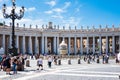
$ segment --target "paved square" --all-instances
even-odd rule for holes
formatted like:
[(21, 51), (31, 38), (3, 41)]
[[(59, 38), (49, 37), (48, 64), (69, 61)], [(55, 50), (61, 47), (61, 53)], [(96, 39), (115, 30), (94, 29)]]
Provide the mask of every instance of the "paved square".
[(31, 67), (26, 67), (25, 71), (21, 72), (17, 72), (19, 73), (16, 75), (5, 75), (5, 73), (3, 72), (0, 73), (1, 75), (0, 74), (0, 79), (5, 80), (120, 80), (119, 77), (120, 71), (120, 67), (119, 69), (120, 65), (119, 64), (115, 64), (114, 60), (110, 60), (110, 63), (108, 64), (101, 64), (103, 63), (98, 64), (95, 62), (90, 63), (92, 64), (88, 64), (85, 62), (81, 61), (81, 64), (77, 64), (77, 59), (74, 59), (70, 62), (73, 64), (69, 65), (67, 64), (68, 60), (62, 60), (62, 65), (58, 66), (59, 65), (54, 65), (52, 62), (52, 68), (48, 68), (47, 64), (47, 60), (44, 60), (44, 70), (40, 71), (42, 70), (35, 70), (37, 69), (36, 62), (38, 61), (34, 60), (30, 60)]

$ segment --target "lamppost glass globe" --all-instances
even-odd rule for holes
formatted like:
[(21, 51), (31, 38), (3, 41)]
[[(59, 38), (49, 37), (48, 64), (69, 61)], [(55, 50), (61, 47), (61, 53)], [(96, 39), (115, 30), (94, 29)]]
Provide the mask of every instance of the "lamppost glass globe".
[(22, 6), (22, 10), (24, 13), (24, 6)]
[(3, 4), (2, 11), (3, 9), (3, 13), (5, 13), (6, 9), (6, 4)]

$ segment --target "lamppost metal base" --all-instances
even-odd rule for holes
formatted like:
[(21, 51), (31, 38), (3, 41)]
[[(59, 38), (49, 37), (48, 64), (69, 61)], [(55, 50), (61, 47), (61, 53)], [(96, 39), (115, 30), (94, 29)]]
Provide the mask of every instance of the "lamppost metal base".
[(9, 54), (11, 54), (13, 56), (17, 56), (18, 55), (17, 48), (9, 48), (8, 51), (9, 49)]

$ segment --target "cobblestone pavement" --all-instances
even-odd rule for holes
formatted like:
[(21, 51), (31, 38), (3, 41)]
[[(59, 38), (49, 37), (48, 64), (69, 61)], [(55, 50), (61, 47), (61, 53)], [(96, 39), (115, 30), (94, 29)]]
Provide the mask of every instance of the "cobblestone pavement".
[(108, 64), (101, 64), (103, 63), (98, 64), (94, 62), (90, 64), (84, 63), (86, 62), (81, 61), (82, 64), (77, 64), (77, 59), (75, 59), (70, 62), (73, 64), (69, 65), (68, 64), (68, 60), (62, 60), (62, 65), (59, 66), (57, 65), (52, 64), (52, 68), (48, 68), (47, 63), (46, 59), (45, 61), (44, 59), (44, 70), (40, 71), (42, 70), (36, 70), (37, 68), (36, 63), (38, 62), (35, 60), (30, 60), (31, 67), (25, 67), (25, 71), (19, 72), (17, 73), (19, 74), (13, 75), (6, 75), (5, 72), (1, 71), (0, 74), (0, 80), (120, 80), (119, 78), (120, 72), (120, 64), (115, 64), (114, 60), (110, 60), (110, 63)]

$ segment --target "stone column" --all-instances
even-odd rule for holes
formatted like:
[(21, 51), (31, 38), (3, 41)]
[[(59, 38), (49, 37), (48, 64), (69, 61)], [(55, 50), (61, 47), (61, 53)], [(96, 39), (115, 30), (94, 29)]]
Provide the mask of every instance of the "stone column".
[(89, 54), (89, 37), (87, 35), (87, 54)]
[(3, 33), (2, 40), (2, 46), (5, 51), (5, 35)]
[(57, 54), (59, 54), (58, 50), (59, 46), (59, 35), (57, 38)]
[(74, 50), (75, 56), (77, 54), (76, 51), (76, 35), (74, 38)]
[[(22, 43), (22, 54), (25, 54), (26, 50), (25, 48), (27, 48), (25, 47), (25, 36), (23, 35), (23, 38), (22, 41), (23, 43)], [(31, 47), (31, 43), (29, 43), (30, 45), (29, 47)], [(31, 37), (30, 37), (31, 38)], [(31, 42), (31, 41), (30, 41)], [(31, 48), (32, 49), (32, 48)], [(31, 53), (31, 52), (30, 53)]]
[(112, 52), (115, 53), (115, 36), (113, 34), (112, 39)]
[(102, 43), (101, 34), (99, 37), (99, 52), (101, 55), (102, 51)]
[(80, 51), (82, 55), (83, 53), (83, 40), (81, 36), (80, 45)]
[(54, 51), (56, 55), (56, 37), (54, 37)]
[(20, 36), (16, 35), (16, 48), (18, 48), (18, 41), (19, 43), (18, 39), (19, 41), (18, 37)]
[(108, 52), (108, 36), (106, 36), (106, 55)]
[(35, 53), (38, 53), (38, 38), (39, 37), (35, 36)]
[(93, 36), (93, 54), (95, 54), (95, 36)]
[(71, 41), (70, 39), (72, 38), (68, 37), (68, 55), (70, 55), (71, 51), (71, 43), (70, 45)]
[(42, 36), (42, 43), (41, 41), (42, 45), (41, 49), (42, 47), (42, 54), (46, 53), (44, 51), (44, 36)]
[(45, 53), (48, 53), (47, 42), (47, 36), (45, 36)]
[(19, 54), (19, 37), (20, 36), (16, 35), (16, 47), (18, 51)]
[(33, 37), (29, 36), (29, 53), (32, 54), (33, 54), (32, 49), (32, 39), (31, 38)]
[(12, 48), (12, 35), (10, 35), (9, 38), (9, 48)]

